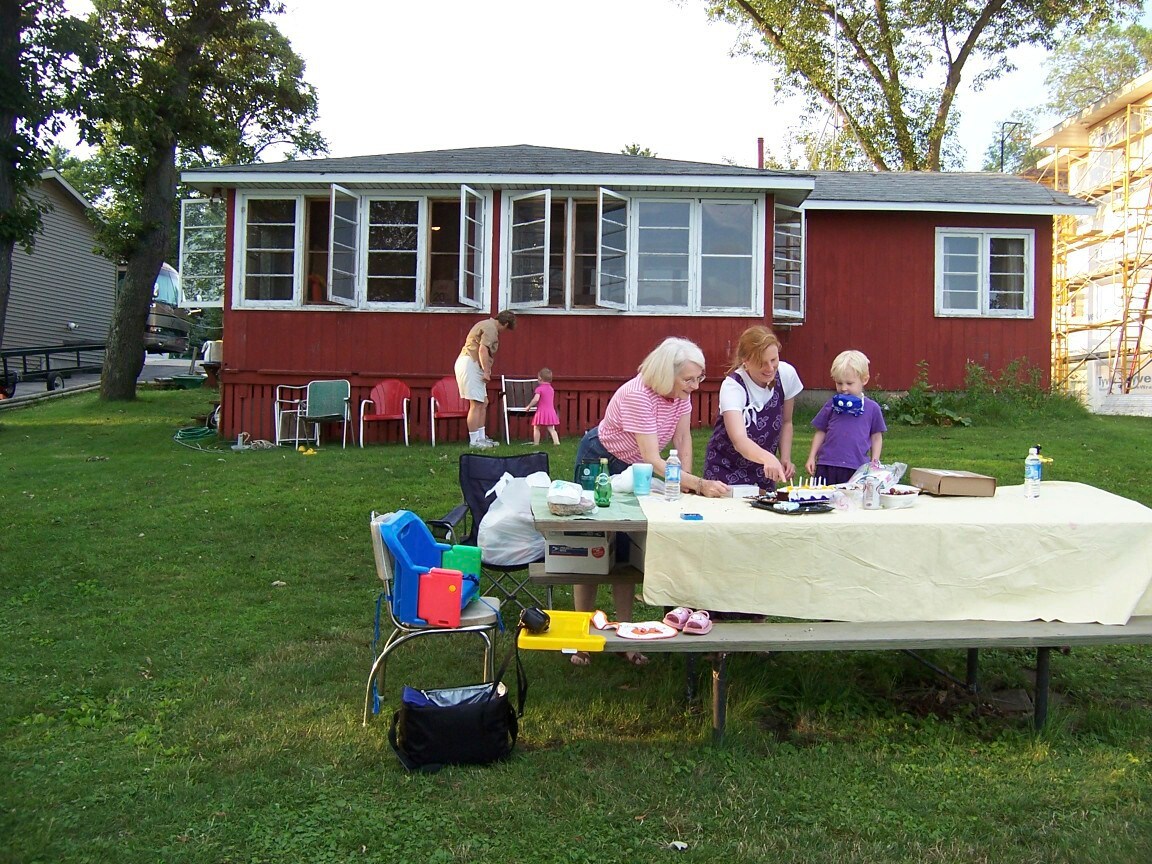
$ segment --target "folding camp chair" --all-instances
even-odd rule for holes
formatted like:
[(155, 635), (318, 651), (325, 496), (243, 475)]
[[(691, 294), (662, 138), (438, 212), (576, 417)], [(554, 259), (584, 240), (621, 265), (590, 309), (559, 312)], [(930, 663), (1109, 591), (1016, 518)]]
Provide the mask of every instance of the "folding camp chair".
[[(342, 426), (342, 447), (346, 447), (349, 425), (351, 421), (351, 386), (349, 381), (341, 379), (312, 381), (307, 384), (305, 403), (297, 411), (297, 439), (301, 438), (299, 430), (303, 424), (312, 423), (319, 425), (325, 423), (339, 422)], [(316, 441), (319, 443), (319, 433)]]
[[(494, 676), (493, 635), (502, 625), (500, 614), (501, 601), (494, 597), (477, 597), (462, 610), (458, 627), (432, 626), (411, 616), (417, 598), (410, 593), (418, 590), (418, 584), (411, 584), (418, 571), (440, 566), (442, 552), (450, 547), (437, 543), (425, 524), (408, 510), (388, 514), (372, 513), (370, 519), (371, 539), (377, 573), (384, 587), (377, 601), (375, 629), (372, 647), (374, 658), (366, 689), (363, 722), (366, 726), (371, 713), (378, 713), (386, 679), (387, 660), (391, 652), (406, 642), (426, 635), (472, 633), (480, 637), (484, 646), (483, 668), (484, 682), (491, 681)], [(386, 611), (391, 632), (377, 650), (381, 634), (382, 611)]]
[(307, 386), (302, 385), (278, 385), (275, 390), (274, 413), (274, 431), (276, 445), (287, 443), (297, 446), (305, 442), (318, 442), (319, 426), (314, 423), (300, 423), (300, 412), (306, 401)]
[(539, 382), (537, 378), (518, 379), (501, 376), (501, 393), (506, 444), (510, 444), (509, 416), (516, 416), (530, 418), (536, 409), (530, 411), (527, 406), (534, 396), (535, 389)]
[[(472, 453), (462, 453), (459, 463), (459, 481), (464, 501), (441, 519), (427, 521), (432, 530), (440, 530), (449, 542), (468, 545), (477, 545), (479, 525), (495, 498), (495, 494), (488, 494), (505, 473), (515, 477), (524, 477), (540, 471), (549, 473), (549, 461), (547, 452), (534, 452), (503, 457)], [(492, 591), (522, 608), (546, 605), (530, 590), (528, 565), (540, 561), (541, 557), (511, 565), (496, 565), (483, 560), (482, 573), (490, 579)], [(527, 602), (522, 602), (518, 595), (522, 595)]]

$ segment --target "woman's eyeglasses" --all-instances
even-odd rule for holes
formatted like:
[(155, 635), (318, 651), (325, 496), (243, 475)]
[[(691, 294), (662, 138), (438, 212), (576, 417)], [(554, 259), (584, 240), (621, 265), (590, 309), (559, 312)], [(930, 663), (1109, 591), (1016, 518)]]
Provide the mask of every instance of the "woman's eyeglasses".
[(699, 385), (703, 383), (706, 379), (706, 375), (702, 374), (695, 377), (690, 377), (682, 378), (681, 381), (685, 384), (694, 384)]

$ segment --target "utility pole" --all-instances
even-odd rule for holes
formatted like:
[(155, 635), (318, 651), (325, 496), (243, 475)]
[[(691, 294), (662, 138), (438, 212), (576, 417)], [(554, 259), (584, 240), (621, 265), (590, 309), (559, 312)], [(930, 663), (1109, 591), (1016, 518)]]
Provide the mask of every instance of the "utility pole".
[(999, 152), (999, 171), (1003, 174), (1004, 168), (1006, 129), (1010, 127), (1019, 127), (1023, 125), (1020, 121), (1003, 121), (1000, 125)]

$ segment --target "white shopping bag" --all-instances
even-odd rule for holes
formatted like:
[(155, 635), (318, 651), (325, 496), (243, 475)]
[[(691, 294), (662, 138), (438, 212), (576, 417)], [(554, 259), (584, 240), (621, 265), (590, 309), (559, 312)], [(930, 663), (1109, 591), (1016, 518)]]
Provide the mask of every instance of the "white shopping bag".
[(515, 478), (505, 474), (489, 493), (497, 496), (480, 522), (477, 538), (484, 562), (499, 566), (512, 566), (526, 564), (544, 558), (545, 538), (535, 529), (531, 506), (531, 489), (535, 486), (548, 487), (550, 480), (545, 472), (537, 472), (526, 478)]

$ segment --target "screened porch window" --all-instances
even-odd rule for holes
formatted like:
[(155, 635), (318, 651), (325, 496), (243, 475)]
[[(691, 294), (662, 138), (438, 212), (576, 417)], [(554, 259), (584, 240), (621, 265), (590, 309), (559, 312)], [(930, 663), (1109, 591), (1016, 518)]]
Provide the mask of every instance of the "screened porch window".
[(939, 228), (936, 233), (936, 278), (935, 307), (937, 316), (1031, 318), (1033, 314), (1034, 284), (1034, 233), (1030, 230), (983, 230)]
[(179, 268), (186, 306), (221, 307), (225, 288), (226, 232), (226, 208), (223, 201), (208, 199), (186, 199), (181, 202), (181, 234)]

